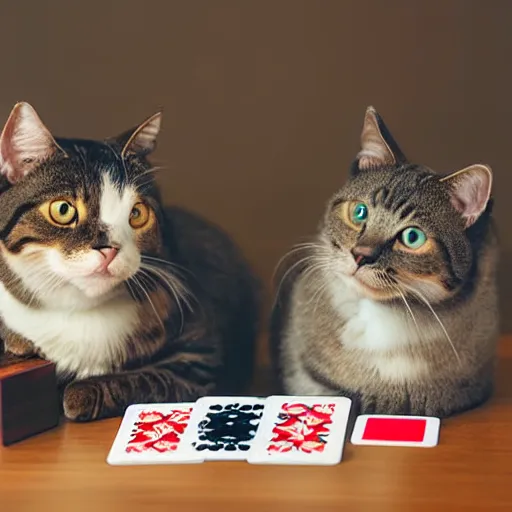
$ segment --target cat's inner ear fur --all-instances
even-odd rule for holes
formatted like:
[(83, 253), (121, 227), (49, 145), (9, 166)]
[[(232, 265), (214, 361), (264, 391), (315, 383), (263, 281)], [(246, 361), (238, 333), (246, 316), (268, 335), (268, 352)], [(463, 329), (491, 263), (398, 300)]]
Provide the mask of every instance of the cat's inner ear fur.
[(151, 153), (156, 148), (156, 141), (161, 128), (162, 112), (158, 112), (147, 119), (137, 127), (128, 131), (117, 137), (117, 142), (122, 146), (121, 155), (123, 157), (130, 155), (138, 155), (142, 156)]
[(450, 198), (453, 206), (463, 217), (468, 227), (475, 223), (481, 214), (485, 211), (491, 194), (492, 182), (492, 172), (491, 168), (485, 165), (478, 164), (463, 169), (444, 177), (440, 181), (446, 183), (449, 188)]
[(0, 136), (0, 173), (6, 177), (13, 185), (34, 169), (43, 161), (51, 157), (58, 151), (65, 153), (58, 145), (49, 131), (42, 122), (33, 107), (29, 103), (21, 102), (15, 105), (6, 123)]
[(357, 160), (359, 171), (382, 166), (400, 164), (406, 162), (406, 158), (393, 138), (391, 134), (385, 125), (383, 120), (374, 108), (370, 106), (366, 109), (361, 137), (361, 149), (357, 156)]

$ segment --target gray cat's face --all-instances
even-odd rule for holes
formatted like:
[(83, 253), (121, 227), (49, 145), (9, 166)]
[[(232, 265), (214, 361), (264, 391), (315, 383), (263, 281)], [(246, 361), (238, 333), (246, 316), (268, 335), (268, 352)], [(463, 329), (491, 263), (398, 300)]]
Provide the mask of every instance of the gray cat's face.
[(362, 294), (378, 300), (387, 300), (405, 295), (422, 296), (431, 302), (439, 302), (451, 296), (468, 279), (474, 259), (472, 239), (477, 230), (478, 221), (483, 222), (490, 192), (491, 174), (487, 167), (477, 165), (443, 178), (426, 168), (407, 163), (377, 114), (370, 109), (366, 117), (362, 140), (363, 147), (354, 166), (352, 177), (330, 202), (325, 217), (322, 232), (324, 246), (323, 255), (333, 270)]
[(142, 253), (157, 254), (161, 246), (161, 238), (158, 221), (159, 203), (146, 163), (138, 153), (150, 148), (158, 131), (159, 118), (150, 118), (123, 147), (123, 141), (102, 142), (62, 139), (57, 142), (51, 137), (30, 107), (24, 104), (16, 107), (2, 134), (2, 171), (5, 189), (0, 195), (2, 218), (0, 222), (1, 239), (0, 246), (2, 258), (13, 275), (20, 279), (26, 289), (44, 301), (75, 300), (83, 294), (84, 302), (104, 296), (136, 274), (140, 270)]

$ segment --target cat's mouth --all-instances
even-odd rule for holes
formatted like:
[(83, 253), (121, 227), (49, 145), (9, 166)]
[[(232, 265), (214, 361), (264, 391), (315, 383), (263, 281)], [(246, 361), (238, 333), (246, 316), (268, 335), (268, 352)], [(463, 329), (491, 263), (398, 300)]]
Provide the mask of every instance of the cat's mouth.
[(96, 298), (107, 294), (117, 288), (124, 280), (110, 273), (110, 272), (106, 270), (101, 272), (97, 272), (86, 277), (77, 280), (73, 280), (73, 284), (86, 296), (90, 298)]
[(397, 288), (390, 283), (378, 282), (378, 283), (373, 280), (366, 279), (357, 272), (354, 272), (351, 277), (355, 282), (359, 290), (367, 297), (375, 300), (384, 301), (396, 299), (399, 295)]
[(122, 271), (106, 266), (100, 266), (93, 271), (85, 275), (79, 276), (75, 276), (69, 279), (69, 282), (79, 289), (85, 295), (90, 298), (95, 298), (103, 295), (107, 295), (128, 279), (130, 278), (131, 274), (127, 274), (125, 269)]
[(109, 277), (114, 278), (116, 277), (108, 267), (100, 267), (90, 274), (90, 277), (106, 278), (108, 279)]

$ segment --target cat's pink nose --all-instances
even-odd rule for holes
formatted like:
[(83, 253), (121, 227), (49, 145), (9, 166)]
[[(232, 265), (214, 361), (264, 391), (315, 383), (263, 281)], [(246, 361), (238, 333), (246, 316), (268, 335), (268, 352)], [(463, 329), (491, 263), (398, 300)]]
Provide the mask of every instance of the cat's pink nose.
[(116, 256), (118, 252), (118, 249), (113, 247), (104, 247), (98, 250), (103, 255), (104, 259), (101, 266), (106, 269), (108, 266)]
[(353, 255), (355, 261), (358, 266), (374, 263), (378, 258), (381, 252), (379, 248), (372, 247), (368, 246), (355, 246), (351, 251)]

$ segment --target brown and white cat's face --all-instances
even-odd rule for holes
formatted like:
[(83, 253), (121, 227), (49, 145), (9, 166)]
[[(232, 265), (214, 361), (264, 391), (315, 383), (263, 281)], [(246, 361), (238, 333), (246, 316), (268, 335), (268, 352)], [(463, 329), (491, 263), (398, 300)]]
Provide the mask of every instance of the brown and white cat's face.
[(423, 297), (431, 302), (439, 302), (449, 297), (464, 283), (473, 263), (472, 234), (487, 208), (491, 186), (491, 170), (486, 166), (476, 165), (443, 178), (426, 168), (408, 163), (376, 112), (371, 108), (367, 110), (362, 137), (362, 149), (354, 166), (351, 178), (329, 203), (325, 218), (321, 237), (324, 247), (322, 254), (336, 274), (364, 296), (379, 300), (399, 299), (402, 294)]
[(29, 105), (21, 103), (15, 107), (0, 138), (1, 164), (4, 186), (0, 194), (0, 206), (2, 210), (0, 251), (9, 271), (23, 283), (24, 287), (41, 299), (47, 301), (58, 295), (77, 303), (83, 295), (83, 303), (107, 297), (138, 272), (141, 265), (141, 253), (158, 255), (161, 248), (161, 234), (158, 220), (160, 204), (144, 157), (153, 147), (160, 123), (160, 115), (154, 116), (137, 129), (115, 140), (102, 142), (62, 139), (54, 140)]

